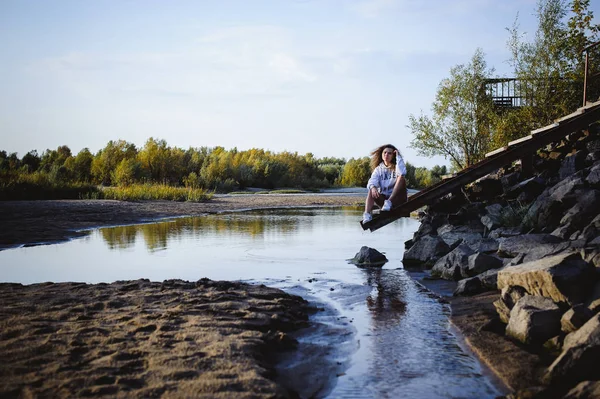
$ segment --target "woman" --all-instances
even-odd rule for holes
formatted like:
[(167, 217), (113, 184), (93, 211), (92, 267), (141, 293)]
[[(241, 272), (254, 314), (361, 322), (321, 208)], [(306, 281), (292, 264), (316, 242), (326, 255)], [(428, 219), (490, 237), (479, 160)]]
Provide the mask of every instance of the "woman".
[(400, 153), (396, 147), (390, 144), (385, 144), (374, 150), (371, 154), (371, 166), (373, 171), (367, 185), (368, 193), (365, 205), (365, 211), (363, 215), (363, 223), (368, 222), (372, 220), (372, 212), (374, 203), (381, 207), (381, 211), (389, 211), (394, 207), (406, 202), (407, 198), (406, 182), (404, 177), (406, 174), (406, 166)]

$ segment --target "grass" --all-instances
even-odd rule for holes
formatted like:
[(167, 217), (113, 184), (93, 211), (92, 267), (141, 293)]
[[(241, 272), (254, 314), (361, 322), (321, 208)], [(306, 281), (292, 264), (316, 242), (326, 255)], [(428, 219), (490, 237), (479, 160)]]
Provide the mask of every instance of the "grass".
[(203, 202), (211, 199), (213, 195), (200, 188), (175, 187), (166, 185), (137, 184), (123, 187), (111, 187), (102, 189), (103, 198), (126, 201), (147, 200), (161, 200), (197, 202)]

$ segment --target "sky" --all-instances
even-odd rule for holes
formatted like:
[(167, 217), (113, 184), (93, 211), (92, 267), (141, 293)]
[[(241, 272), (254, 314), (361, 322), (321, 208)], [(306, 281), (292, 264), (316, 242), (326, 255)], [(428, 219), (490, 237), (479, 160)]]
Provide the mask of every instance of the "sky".
[(521, 32), (531, 37), (536, 29), (534, 0), (152, 0), (0, 0), (0, 149), (23, 156), (30, 150), (45, 151), (66, 144), (75, 154), (86, 147), (94, 154), (112, 140), (125, 140), (141, 148), (149, 138), (164, 139), (171, 147), (216, 147), (311, 153), (316, 157), (359, 158), (385, 142), (398, 146), (407, 161), (418, 167), (450, 164), (443, 157), (420, 157), (410, 145), (409, 115), (429, 114), (439, 84), (455, 65), (468, 63), (477, 48), (483, 49), (488, 64), (500, 76), (510, 76), (507, 27), (512, 26), (518, 14)]

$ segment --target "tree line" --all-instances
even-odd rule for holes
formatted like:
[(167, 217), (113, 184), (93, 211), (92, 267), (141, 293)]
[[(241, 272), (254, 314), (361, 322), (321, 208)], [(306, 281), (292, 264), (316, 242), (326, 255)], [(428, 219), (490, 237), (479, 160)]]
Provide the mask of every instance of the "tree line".
[[(469, 62), (451, 68), (449, 77), (440, 82), (430, 115), (410, 115), (408, 125), (414, 137), (411, 144), (418, 154), (426, 156), (441, 155), (450, 160), (452, 169), (459, 170), (478, 162), (491, 150), (504, 146), (509, 142), (528, 134), (532, 130), (551, 124), (556, 119), (572, 112), (582, 105), (585, 60), (584, 49), (599, 40), (600, 24), (594, 24), (593, 13), (589, 8), (590, 0), (538, 0), (535, 12), (537, 19), (537, 31), (528, 41), (519, 26), (518, 15), (511, 27), (507, 29), (507, 44), (511, 55), (508, 62), (512, 69), (513, 85), (508, 96), (515, 98), (519, 104), (496, 102), (489, 82), (508, 80), (496, 75), (494, 68), (488, 68), (483, 49), (477, 49)], [(600, 45), (588, 50), (590, 75), (600, 73)], [(600, 78), (596, 79), (587, 84), (588, 100), (597, 101), (600, 95)]]
[[(302, 154), (286, 151), (277, 153), (256, 148), (242, 151), (220, 147), (181, 148), (169, 146), (165, 140), (149, 138), (141, 149), (124, 140), (109, 141), (105, 147), (93, 155), (86, 147), (74, 155), (67, 145), (60, 146), (55, 150), (48, 149), (40, 155), (34, 149), (19, 159), (18, 154), (0, 151), (0, 177), (5, 184), (12, 182), (25, 182), (43, 184), (89, 184), (107, 186), (128, 186), (136, 184), (156, 184), (194, 188), (220, 192), (229, 192), (252, 187), (268, 189), (283, 188), (315, 189), (337, 187), (365, 186), (371, 174), (368, 157), (347, 160), (333, 157), (316, 158), (312, 153)], [(430, 170), (407, 163), (407, 173), (408, 186), (412, 188), (423, 188), (438, 181), (446, 171), (446, 166), (436, 166)]]

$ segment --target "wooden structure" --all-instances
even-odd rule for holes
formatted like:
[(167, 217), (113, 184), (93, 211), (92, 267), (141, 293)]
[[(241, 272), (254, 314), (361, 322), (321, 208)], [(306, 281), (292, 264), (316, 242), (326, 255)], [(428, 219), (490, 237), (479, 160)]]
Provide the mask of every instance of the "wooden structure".
[(506, 146), (486, 154), (485, 159), (455, 174), (450, 177), (411, 196), (408, 201), (388, 212), (382, 212), (378, 215), (374, 215), (373, 220), (365, 223), (361, 222), (362, 229), (374, 231), (402, 217), (406, 217), (412, 212), (451, 192), (519, 159), (527, 159), (540, 148), (561, 139), (571, 133), (582, 130), (587, 129), (590, 124), (600, 120), (600, 100), (580, 108), (575, 112), (556, 120), (553, 124), (535, 130), (529, 135), (511, 142)]

